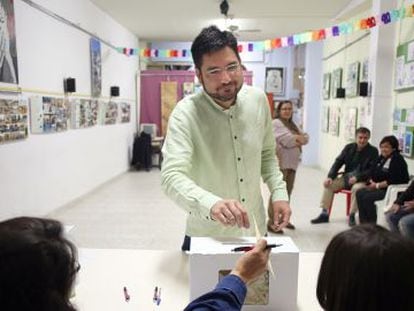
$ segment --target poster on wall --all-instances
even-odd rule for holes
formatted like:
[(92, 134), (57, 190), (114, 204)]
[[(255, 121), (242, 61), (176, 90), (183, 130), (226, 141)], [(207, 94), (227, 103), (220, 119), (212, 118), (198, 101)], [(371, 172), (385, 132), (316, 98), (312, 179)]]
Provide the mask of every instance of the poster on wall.
[(342, 87), (342, 68), (338, 68), (333, 71), (332, 75), (331, 90), (332, 98), (337, 98), (337, 93), (336, 95), (337, 89)]
[(101, 68), (101, 46), (100, 41), (94, 38), (90, 38), (90, 46), (91, 68), (91, 93), (92, 97), (97, 97), (101, 96), (102, 85)]
[(194, 84), (193, 82), (183, 82), (182, 87), (183, 93), (183, 97), (185, 97), (191, 95), (195, 93)]
[(346, 96), (349, 97), (355, 97), (358, 95), (359, 77), (360, 64), (359, 62), (355, 62), (350, 64), (349, 63), (347, 75), (346, 90)]
[(335, 136), (339, 136), (340, 122), (340, 108), (338, 107), (330, 107), (329, 112), (329, 133)]
[(35, 134), (54, 133), (68, 130), (70, 118), (69, 102), (63, 98), (59, 98), (43, 96), (34, 96), (30, 98), (30, 108), (31, 128), (31, 132)]
[(107, 102), (102, 105), (102, 124), (105, 125), (117, 124), (118, 112), (118, 103), (109, 101), (111, 102)]
[(326, 100), (330, 98), (330, 90), (331, 78), (331, 74), (329, 73), (325, 73), (323, 76), (323, 99)]
[(395, 62), (394, 85), (396, 91), (414, 88), (414, 39), (413, 41), (407, 42), (398, 46), (397, 49), (397, 57)]
[(16, 41), (15, 20), (13, 0), (0, 0), (0, 83), (18, 84), (18, 73), (17, 56)]
[(75, 99), (70, 101), (71, 113), (71, 120), (72, 128), (76, 129), (83, 128), (91, 127), (97, 125), (98, 115), (99, 103), (97, 100), (83, 99)]
[(369, 71), (369, 60), (367, 59), (365, 59), (362, 64), (361, 73), (361, 82), (366, 82), (368, 81)]
[(286, 72), (285, 68), (281, 67), (267, 67), (266, 69), (266, 73), (265, 82), (266, 80), (265, 91), (267, 93), (273, 93), (275, 97), (281, 97), (285, 95), (286, 76)]
[(349, 141), (353, 141), (355, 138), (355, 132), (357, 127), (357, 123), (358, 109), (354, 107), (355, 108), (348, 108), (346, 112), (344, 128), (345, 132), (345, 139)]
[(176, 81), (162, 81), (160, 86), (161, 90), (161, 136), (165, 136), (167, 131), (169, 117), (177, 102), (178, 94), (177, 86), (178, 86)]
[(120, 122), (123, 123), (128, 123), (130, 122), (131, 110), (131, 106), (129, 103), (123, 102), (121, 103), (120, 104)]
[(27, 103), (24, 101), (16, 99), (10, 99), (0, 98), (0, 144), (20, 140), (27, 138), (28, 134), (28, 110)]
[(322, 119), (321, 117), (322, 123), (322, 132), (323, 132), (327, 133), (329, 130), (329, 107), (327, 106), (323, 106), (322, 109)]

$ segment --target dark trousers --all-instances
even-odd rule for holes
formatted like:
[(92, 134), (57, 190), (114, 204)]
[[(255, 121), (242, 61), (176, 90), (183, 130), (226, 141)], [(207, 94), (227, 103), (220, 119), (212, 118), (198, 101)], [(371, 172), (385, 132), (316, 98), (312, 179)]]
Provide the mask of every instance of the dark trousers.
[(367, 188), (362, 188), (356, 192), (356, 197), (359, 213), (360, 223), (377, 223), (377, 209), (374, 201), (382, 200), (385, 196), (386, 192), (386, 188), (384, 189), (376, 189), (372, 190)]

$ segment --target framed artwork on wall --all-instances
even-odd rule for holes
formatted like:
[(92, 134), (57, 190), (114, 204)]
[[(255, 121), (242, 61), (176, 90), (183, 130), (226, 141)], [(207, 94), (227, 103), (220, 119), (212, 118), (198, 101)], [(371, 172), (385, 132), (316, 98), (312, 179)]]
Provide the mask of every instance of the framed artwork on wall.
[(266, 77), (265, 92), (268, 93), (273, 93), (275, 98), (276, 97), (282, 97), (285, 95), (286, 79), (286, 69), (282, 67), (267, 67), (266, 70)]
[(323, 76), (323, 98), (324, 100), (328, 100), (330, 97), (330, 91), (331, 77), (331, 73), (325, 73)]
[(369, 69), (369, 60), (367, 59), (365, 59), (362, 64), (361, 71), (361, 77), (360, 81), (362, 82), (366, 82), (368, 81)]
[(358, 109), (354, 107), (352, 108), (347, 109), (345, 119), (345, 139), (349, 141), (353, 141), (355, 137), (355, 132), (357, 127), (357, 123)]
[(332, 74), (331, 86), (331, 90), (332, 98), (337, 98), (337, 92), (336, 94), (337, 88), (342, 88), (342, 68), (338, 68), (334, 70)]
[(28, 109), (26, 101), (23, 101), (16, 98), (15, 99), (5, 98), (0, 98), (0, 144), (20, 140), (27, 138), (28, 134)]
[(360, 64), (359, 62), (355, 62), (350, 64), (349, 63), (347, 75), (346, 90), (346, 96), (349, 97), (355, 97), (358, 95), (359, 77)]
[(394, 87), (396, 91), (403, 91), (407, 89), (411, 89), (414, 88), (414, 39), (413, 41), (407, 42), (398, 46), (397, 49), (397, 57), (395, 63), (394, 83)]
[(329, 133), (335, 136), (339, 136), (340, 124), (340, 108), (338, 107), (330, 107), (329, 112)]
[(15, 22), (14, 7), (13, 0), (0, 0), (0, 47), (0, 83), (18, 84), (18, 75), (17, 54), (16, 41)]
[(322, 125), (322, 132), (328, 133), (329, 129), (329, 106), (323, 106), (322, 109), (322, 119), (321, 117)]
[(100, 41), (94, 38), (90, 38), (90, 45), (91, 67), (91, 93), (92, 97), (97, 97), (101, 96), (102, 85), (101, 68), (101, 46)]

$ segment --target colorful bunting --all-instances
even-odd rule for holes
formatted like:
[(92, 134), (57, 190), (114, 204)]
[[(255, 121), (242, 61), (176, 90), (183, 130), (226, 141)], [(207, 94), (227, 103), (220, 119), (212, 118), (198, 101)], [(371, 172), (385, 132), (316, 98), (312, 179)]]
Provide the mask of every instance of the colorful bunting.
[[(414, 16), (414, 4), (396, 9), (374, 16), (370, 16), (365, 19), (350, 21), (322, 29), (310, 31), (274, 39), (254, 42), (249, 42), (245, 44), (239, 44), (237, 48), (239, 53), (245, 52), (266, 51), (283, 47), (292, 46), (314, 41), (324, 40), (331, 37), (335, 37), (352, 33), (360, 30), (364, 30), (387, 24), (392, 23), (405, 18)], [(162, 58), (181, 57), (185, 58), (191, 56), (191, 51), (187, 49), (180, 50), (168, 49), (151, 49), (147, 48), (139, 49), (116, 47), (117, 52), (121, 53), (128, 56), (133, 55), (138, 55), (142, 57)]]

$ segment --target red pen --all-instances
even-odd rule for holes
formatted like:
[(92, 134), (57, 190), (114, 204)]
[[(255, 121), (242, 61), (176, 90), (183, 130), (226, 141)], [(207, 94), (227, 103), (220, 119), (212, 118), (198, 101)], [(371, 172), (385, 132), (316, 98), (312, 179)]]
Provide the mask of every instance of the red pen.
[(123, 287), (123, 291), (125, 300), (127, 302), (129, 302), (130, 298), (130, 295), (129, 295), (126, 287)]
[[(231, 250), (233, 252), (238, 252), (242, 251), (246, 252), (252, 250), (254, 247), (254, 245), (250, 246), (243, 246), (237, 247)], [(265, 248), (265, 249), (269, 249), (282, 246), (282, 244), (268, 244)]]

